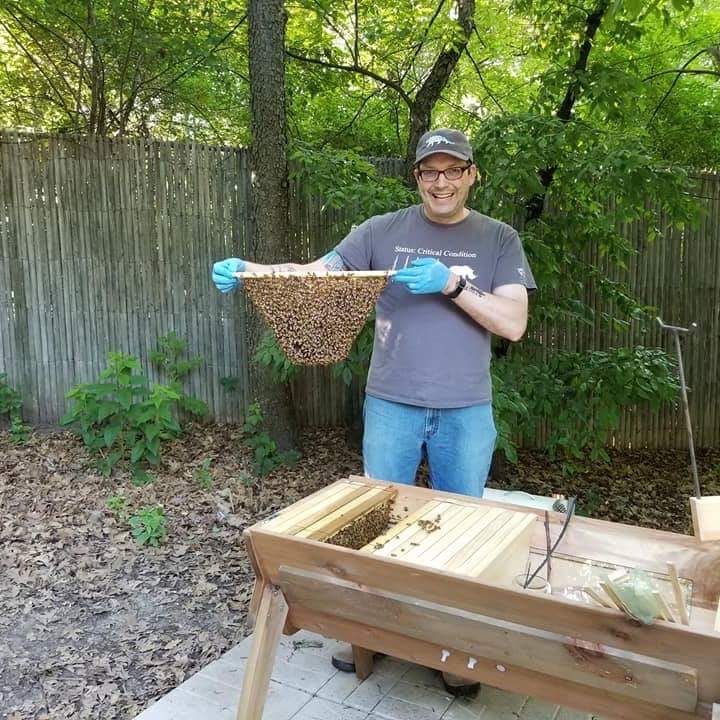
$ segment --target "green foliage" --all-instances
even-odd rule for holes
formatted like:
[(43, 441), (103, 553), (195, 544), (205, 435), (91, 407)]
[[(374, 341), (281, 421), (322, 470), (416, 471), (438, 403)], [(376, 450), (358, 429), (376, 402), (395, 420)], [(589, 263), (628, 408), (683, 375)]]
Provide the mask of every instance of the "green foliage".
[(145, 468), (138, 464), (132, 468), (131, 476), (133, 485), (140, 487), (142, 487), (151, 483), (156, 479), (154, 475)]
[(4, 373), (0, 373), (0, 416), (7, 415), (12, 419), (20, 415), (22, 408), (22, 402), (20, 394), (7, 382), (7, 375)]
[[(0, 5), (0, 41), (4, 60), (0, 75), (0, 89), (5, 100), (0, 108), (0, 126), (18, 126), (72, 133), (108, 135), (153, 134), (163, 136), (209, 138), (219, 141), (250, 139), (245, 128), (248, 116), (247, 88), (237, 77), (246, 74), (244, 4), (234, 0), (207, 0), (200, 4), (186, 0), (156, 3), (151, 0), (61, 0), (49, 3), (42, 0), (10, 0)], [(221, 111), (224, 106), (232, 107), (232, 114)]]
[(297, 375), (298, 369), (287, 357), (284, 352), (280, 347), (275, 336), (272, 332), (267, 331), (262, 337), (257, 347), (252, 359), (254, 363), (265, 368), (269, 371), (271, 377), (274, 382), (284, 384), (289, 382)]
[(551, 456), (563, 460), (565, 471), (574, 472), (573, 460), (580, 460), (588, 456), (593, 461), (610, 461), (605, 449), (619, 425), (622, 409), (647, 405), (654, 409), (676, 398), (678, 388), (672, 361), (662, 350), (642, 347), (622, 348), (605, 352), (596, 351), (587, 353), (559, 352), (551, 355), (543, 362), (532, 362), (516, 357), (494, 363), (493, 371), (495, 415), (499, 431), (498, 445), (513, 460), (512, 438), (533, 437), (542, 422), (548, 428), (549, 436), (545, 447)]
[(132, 355), (120, 353), (109, 353), (109, 367), (103, 371), (98, 382), (78, 384), (66, 395), (74, 403), (60, 423), (72, 427), (81, 435), (86, 446), (99, 456), (98, 470), (108, 476), (119, 462), (129, 465), (138, 484), (144, 484), (150, 477), (144, 468), (147, 464), (158, 465), (162, 443), (179, 435), (182, 430), (174, 414), (180, 395), (172, 388), (161, 385), (150, 386), (146, 377), (140, 373), (140, 362)]
[(32, 434), (32, 430), (28, 425), (24, 423), (19, 415), (16, 415), (12, 417), (9, 431), (11, 443), (17, 445), (23, 444), (27, 442)]
[(523, 423), (527, 422), (529, 418), (529, 409), (521, 394), (515, 386), (505, 378), (502, 372), (494, 371), (493, 376), (493, 414), (497, 433), (496, 444), (496, 449), (502, 451), (510, 462), (515, 463), (518, 458), (515, 440), (517, 433), (516, 428)]
[(348, 225), (359, 223), (373, 215), (389, 212), (414, 202), (415, 196), (399, 178), (381, 176), (369, 160), (350, 150), (342, 151), (328, 149), (318, 150), (305, 145), (298, 145), (291, 155), (294, 165), (291, 178), (307, 192), (323, 199), (324, 203), (323, 209), (334, 208), (344, 208), (343, 216)]
[(333, 376), (341, 377), (345, 385), (350, 385), (354, 378), (364, 379), (367, 375), (373, 347), (375, 314), (373, 311), (355, 340), (348, 356), (344, 361), (333, 365)]
[(292, 466), (300, 459), (300, 454), (295, 450), (290, 450), (283, 452), (278, 452), (277, 444), (263, 428), (264, 420), (261, 408), (258, 402), (248, 406), (243, 427), (244, 435), (244, 445), (253, 451), (252, 468), (257, 477), (265, 476), (280, 465)]
[(125, 516), (127, 509), (127, 498), (121, 494), (116, 494), (108, 498), (106, 502), (107, 507), (114, 513), (117, 519), (121, 519)]
[(255, 483), (256, 477), (248, 473), (242, 472), (239, 476), (241, 483), (247, 488), (251, 488)]
[(175, 332), (171, 332), (159, 338), (157, 350), (150, 353), (150, 359), (155, 366), (168, 376), (170, 388), (178, 394), (178, 405), (184, 411), (194, 416), (203, 417), (209, 413), (209, 408), (205, 402), (187, 395), (183, 389), (183, 382), (191, 372), (201, 366), (204, 361), (201, 357), (189, 358), (184, 357), (187, 350), (187, 341), (177, 336)]
[(230, 376), (220, 377), (220, 385), (228, 392), (237, 392), (240, 387), (240, 380), (238, 377)]
[(212, 487), (213, 477), (210, 467), (212, 462), (208, 457), (202, 461), (200, 466), (195, 470), (194, 479), (202, 489), (207, 490)]
[[(664, 166), (650, 153), (641, 136), (622, 135), (532, 114), (492, 118), (477, 132), (475, 150), (485, 180), (475, 199), (478, 209), (510, 221), (525, 214), (528, 201), (544, 192), (537, 168), (552, 168), (554, 173), (548, 196), (549, 207), (539, 221), (526, 224), (522, 239), (538, 285), (542, 290), (531, 312), (531, 328), (546, 321), (600, 323), (617, 330), (628, 326), (631, 319), (644, 317), (647, 309), (629, 292), (627, 266), (637, 250), (629, 245), (622, 224), (641, 221), (649, 228), (648, 243), (672, 224), (679, 228), (694, 221), (697, 215), (688, 174), (681, 168)], [(588, 292), (603, 299), (600, 305), (614, 310), (597, 315), (588, 300)], [(596, 262), (588, 260), (590, 248), (595, 249)], [(613, 198), (612, 212), (607, 211), (607, 198)]]
[(6, 373), (0, 373), (0, 416), (8, 415), (10, 422), (9, 432), (10, 438), (10, 442), (17, 445), (26, 443), (32, 434), (31, 428), (22, 421), (22, 400), (19, 392), (9, 385)]
[(166, 517), (163, 508), (159, 506), (148, 506), (141, 509), (138, 514), (132, 515), (129, 519), (129, 524), (134, 538), (141, 545), (151, 545), (157, 547), (163, 542), (167, 534), (166, 527)]

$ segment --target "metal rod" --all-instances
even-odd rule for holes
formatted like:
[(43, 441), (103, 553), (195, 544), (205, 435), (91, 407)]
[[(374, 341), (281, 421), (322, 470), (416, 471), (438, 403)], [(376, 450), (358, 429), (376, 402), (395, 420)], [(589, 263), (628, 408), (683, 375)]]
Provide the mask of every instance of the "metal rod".
[(658, 316), (657, 320), (661, 328), (672, 333), (674, 338), (677, 356), (682, 400), (686, 425), (689, 441), (689, 449), (695, 496), (701, 499), (701, 493), (695, 453), (692, 425), (689, 407), (680, 339), (680, 333), (689, 333), (693, 331), (697, 328), (697, 324), (693, 323), (690, 328), (683, 328), (664, 324)]
[(545, 557), (532, 574), (528, 573), (523, 587), (527, 588), (528, 586), (546, 564), (550, 562), (550, 558), (561, 541), (574, 514), (576, 502), (576, 497), (571, 497), (569, 500), (565, 518), (561, 530), (557, 539), (551, 549), (547, 552)]

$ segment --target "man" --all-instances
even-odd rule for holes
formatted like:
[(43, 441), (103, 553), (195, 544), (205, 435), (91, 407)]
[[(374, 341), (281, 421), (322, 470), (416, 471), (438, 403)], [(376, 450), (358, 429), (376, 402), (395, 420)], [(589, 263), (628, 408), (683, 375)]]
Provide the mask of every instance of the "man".
[(477, 176), (470, 143), (462, 132), (447, 128), (426, 132), (418, 142), (414, 172), (422, 204), (369, 219), (351, 232), (333, 251), (311, 264), (262, 266), (233, 257), (213, 265), (213, 280), (220, 291), (228, 292), (239, 285), (232, 272), (301, 269), (308, 270), (399, 270), (377, 301), (374, 345), (366, 390), (363, 447), (364, 471), (369, 477), (412, 485), (424, 451), (427, 457), (431, 483), (435, 489), (482, 497), (496, 438), (492, 412), (490, 371), (491, 333), (516, 342), (526, 332), (528, 292), (536, 287), (516, 231), (508, 225), (466, 208), (466, 201)]

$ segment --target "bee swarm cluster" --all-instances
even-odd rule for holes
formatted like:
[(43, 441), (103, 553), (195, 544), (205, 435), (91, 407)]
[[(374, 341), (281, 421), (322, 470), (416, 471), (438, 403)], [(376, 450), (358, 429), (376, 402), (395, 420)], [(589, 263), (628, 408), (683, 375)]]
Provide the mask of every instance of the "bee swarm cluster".
[(386, 531), (390, 525), (390, 516), (392, 505), (392, 499), (375, 506), (361, 516), (350, 522), (324, 541), (330, 544), (357, 550), (367, 545)]
[(291, 362), (297, 365), (326, 365), (341, 361), (346, 358), (372, 307), (387, 283), (387, 276), (372, 277), (336, 276), (328, 274), (253, 278), (247, 278), (244, 283), (247, 293), (276, 335), (279, 344)]

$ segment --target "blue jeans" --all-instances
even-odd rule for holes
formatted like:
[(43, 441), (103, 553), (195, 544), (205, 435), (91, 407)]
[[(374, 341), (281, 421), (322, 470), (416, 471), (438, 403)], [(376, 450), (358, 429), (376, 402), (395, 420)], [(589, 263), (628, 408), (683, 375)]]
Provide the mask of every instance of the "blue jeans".
[(406, 484), (414, 484), (417, 470), (424, 450), (427, 454), (431, 483), (435, 489), (478, 497), (482, 496), (490, 466), (496, 438), (496, 432), (490, 403), (459, 408), (433, 409), (393, 402), (366, 395), (363, 409), (364, 423), (363, 454), (365, 475), (377, 479)]

